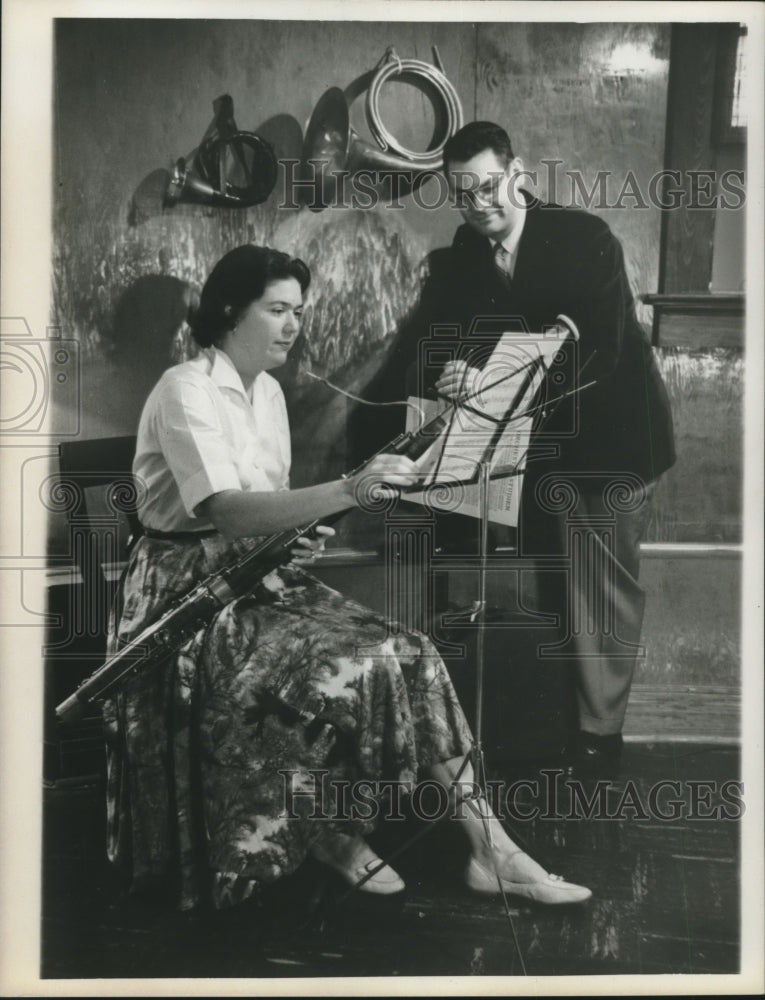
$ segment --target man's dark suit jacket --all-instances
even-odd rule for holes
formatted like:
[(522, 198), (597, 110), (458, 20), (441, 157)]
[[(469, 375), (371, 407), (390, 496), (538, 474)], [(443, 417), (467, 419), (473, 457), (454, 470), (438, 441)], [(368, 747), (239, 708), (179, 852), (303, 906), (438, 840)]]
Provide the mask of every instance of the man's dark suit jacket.
[[(432, 253), (430, 276), (423, 290), (420, 305), (399, 348), (403, 364), (415, 362), (416, 357), (406, 357), (423, 337), (432, 343), (454, 345), (455, 340), (437, 326), (458, 327), (463, 347), (460, 356), (470, 358), (471, 341), (489, 345), (505, 329), (540, 332), (562, 313), (572, 319), (580, 332), (578, 359), (581, 385), (596, 380), (596, 384), (548, 409), (554, 413), (544, 426), (544, 438), (556, 441), (560, 450), (554, 466), (561, 471), (631, 472), (650, 482), (672, 465), (675, 458), (670, 404), (648, 340), (636, 316), (620, 244), (603, 219), (580, 210), (544, 204), (527, 196), (528, 205), (512, 281), (508, 283), (494, 268), (492, 243), (465, 224), (458, 229), (452, 247)], [(438, 376), (435, 369), (425, 373), (425, 383)], [(554, 399), (560, 391), (548, 386), (547, 397)]]
[[(564, 313), (577, 325), (581, 337), (575, 354), (580, 382), (596, 383), (561, 402), (535, 435), (538, 445), (556, 444), (558, 457), (543, 459), (531, 452), (524, 481), (519, 532), (490, 523), (488, 540), (492, 548), (517, 544), (520, 555), (558, 554), (562, 526), (535, 501), (535, 485), (546, 472), (618, 474), (625, 471), (650, 482), (671, 466), (675, 458), (670, 404), (648, 340), (637, 319), (619, 242), (602, 219), (585, 212), (529, 200), (512, 282), (508, 283), (494, 268), (492, 243), (465, 224), (458, 229), (452, 247), (434, 251), (418, 307), (404, 324), (370, 394), (376, 399), (401, 399), (408, 392), (425, 392), (438, 376), (444, 359), (429, 368), (422, 363), (427, 350), (452, 351), (474, 363), (505, 329), (541, 332)], [(550, 641), (549, 631), (523, 627), (513, 632), (512, 676), (508, 672), (508, 632), (502, 629), (487, 630), (487, 745), (524, 757), (557, 752), (566, 739), (571, 720), (571, 670), (538, 662), (537, 643)], [(437, 549), (474, 554), (479, 551), (478, 521), (460, 514), (435, 515)], [(541, 609), (559, 613), (564, 624), (568, 577), (556, 571), (534, 577)], [(452, 674), (461, 700), (470, 715), (474, 699), (472, 671), (453, 667)], [(369, 434), (365, 446), (385, 444), (374, 436), (391, 410), (365, 411)], [(549, 379), (545, 390), (548, 401), (564, 388)], [(591, 478), (592, 491), (603, 490), (603, 475)]]
[[(574, 384), (596, 383), (552, 406), (531, 449), (524, 487), (524, 497), (544, 472), (631, 473), (650, 483), (675, 462), (671, 406), (648, 339), (637, 319), (619, 241), (602, 219), (585, 211), (543, 203), (524, 193), (528, 207), (510, 284), (494, 268), (492, 243), (465, 224), (457, 230), (452, 246), (431, 252), (428, 276), (415, 312), (402, 325), (385, 365), (367, 392), (374, 399), (394, 399), (427, 391), (438, 377), (444, 360), (429, 367), (423, 363), (424, 354), (443, 348), (479, 367), (502, 331), (513, 329), (540, 332), (562, 313), (574, 321), (581, 335), (577, 350), (578, 375), (569, 370), (564, 386), (546, 385), (547, 399), (553, 399)], [(360, 451), (370, 452), (370, 445), (381, 446), (396, 430), (377, 412), (366, 412), (355, 427), (365, 441)], [(537, 454), (552, 443), (558, 448), (557, 457), (544, 459)]]

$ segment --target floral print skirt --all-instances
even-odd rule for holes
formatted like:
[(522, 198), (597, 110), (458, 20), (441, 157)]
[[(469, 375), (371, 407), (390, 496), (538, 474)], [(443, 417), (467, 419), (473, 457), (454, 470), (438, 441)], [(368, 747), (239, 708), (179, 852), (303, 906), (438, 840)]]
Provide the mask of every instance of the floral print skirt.
[[(107, 849), (110, 859), (126, 868), (133, 888), (167, 890), (182, 909), (204, 904), (220, 908), (248, 898), (258, 886), (294, 872), (328, 822), (354, 823), (362, 833), (371, 831), (374, 819), (349, 816), (338, 804), (335, 791), (345, 782), (400, 782), (410, 789), (422, 768), (469, 752), (471, 733), (441, 658), (428, 638), (418, 633), (400, 634), (384, 617), (354, 602), (299, 568), (288, 567), (272, 573), (251, 593), (234, 600), (167, 662), (131, 680), (104, 708), (108, 771), (107, 802)], [(135, 636), (175, 600), (232, 556), (232, 548), (218, 535), (185, 541), (142, 538), (132, 552), (112, 619), (109, 648)]]

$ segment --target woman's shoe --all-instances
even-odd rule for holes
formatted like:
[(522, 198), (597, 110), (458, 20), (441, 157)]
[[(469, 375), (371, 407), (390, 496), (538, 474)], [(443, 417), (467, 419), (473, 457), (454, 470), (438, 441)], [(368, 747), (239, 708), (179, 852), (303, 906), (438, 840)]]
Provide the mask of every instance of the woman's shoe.
[[(566, 881), (560, 876), (547, 873), (532, 861), (530, 868), (535, 869), (529, 881), (517, 881), (504, 878), (500, 879), (502, 891), (548, 905), (565, 905), (585, 902), (593, 895), (590, 889)], [(466, 885), (474, 891), (485, 893), (500, 893), (500, 888), (497, 878), (493, 870), (488, 869), (475, 858), (471, 857), (465, 876)]]
[(361, 837), (351, 837), (341, 834), (323, 840), (312, 848), (313, 857), (332, 868), (348, 883), (362, 892), (381, 895), (391, 895), (405, 890), (405, 883), (393, 868), (382, 861)]

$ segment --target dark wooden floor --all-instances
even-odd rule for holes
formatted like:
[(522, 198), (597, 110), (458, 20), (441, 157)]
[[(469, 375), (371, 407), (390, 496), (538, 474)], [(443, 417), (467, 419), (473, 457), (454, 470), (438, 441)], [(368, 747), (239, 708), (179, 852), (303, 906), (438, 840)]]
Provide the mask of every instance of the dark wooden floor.
[[(460, 885), (466, 850), (453, 822), (438, 824), (396, 861), (408, 890), (393, 902), (356, 894), (341, 904), (342, 888), (310, 862), (296, 875), (266, 890), (260, 900), (209, 919), (194, 919), (127, 896), (103, 857), (102, 787), (92, 785), (46, 788), (42, 949), (42, 978), (427, 976), (432, 975), (519, 975), (521, 970), (501, 898), (474, 896)], [(529, 974), (547, 976), (596, 974), (733, 973), (739, 970), (739, 822), (732, 819), (662, 819), (650, 815), (649, 791), (658, 781), (680, 781), (681, 795), (665, 787), (658, 804), (667, 813), (675, 796), (689, 808), (693, 780), (721, 784), (739, 778), (738, 750), (720, 745), (632, 744), (626, 746), (622, 774), (606, 788), (607, 812), (621, 811), (621, 818), (566, 818), (572, 801), (564, 775), (557, 778), (559, 817), (514, 822), (513, 827), (542, 864), (593, 889), (593, 899), (583, 907), (567, 909), (540, 908), (510, 898), (512, 919)], [(523, 776), (541, 781), (539, 797), (528, 792), (515, 800), (529, 810), (535, 802), (547, 811), (552, 778), (525, 766)], [(420, 828), (413, 822), (393, 825), (374, 842), (381, 854)], [(719, 797), (701, 790), (697, 809), (707, 815)], [(519, 776), (506, 768), (488, 775), (511, 780)], [(635, 816), (642, 805), (649, 816)]]

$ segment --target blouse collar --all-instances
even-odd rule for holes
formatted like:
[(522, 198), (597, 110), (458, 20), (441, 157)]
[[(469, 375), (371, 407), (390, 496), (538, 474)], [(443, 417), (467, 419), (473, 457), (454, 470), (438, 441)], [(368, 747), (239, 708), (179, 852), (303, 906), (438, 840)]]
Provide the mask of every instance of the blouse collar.
[(245, 388), (240, 375), (228, 355), (223, 351), (213, 346), (207, 352), (210, 365), (209, 375), (216, 386), (234, 390), (245, 396), (249, 402), (252, 402), (252, 394), (257, 377), (253, 383), (253, 387), (249, 393)]

